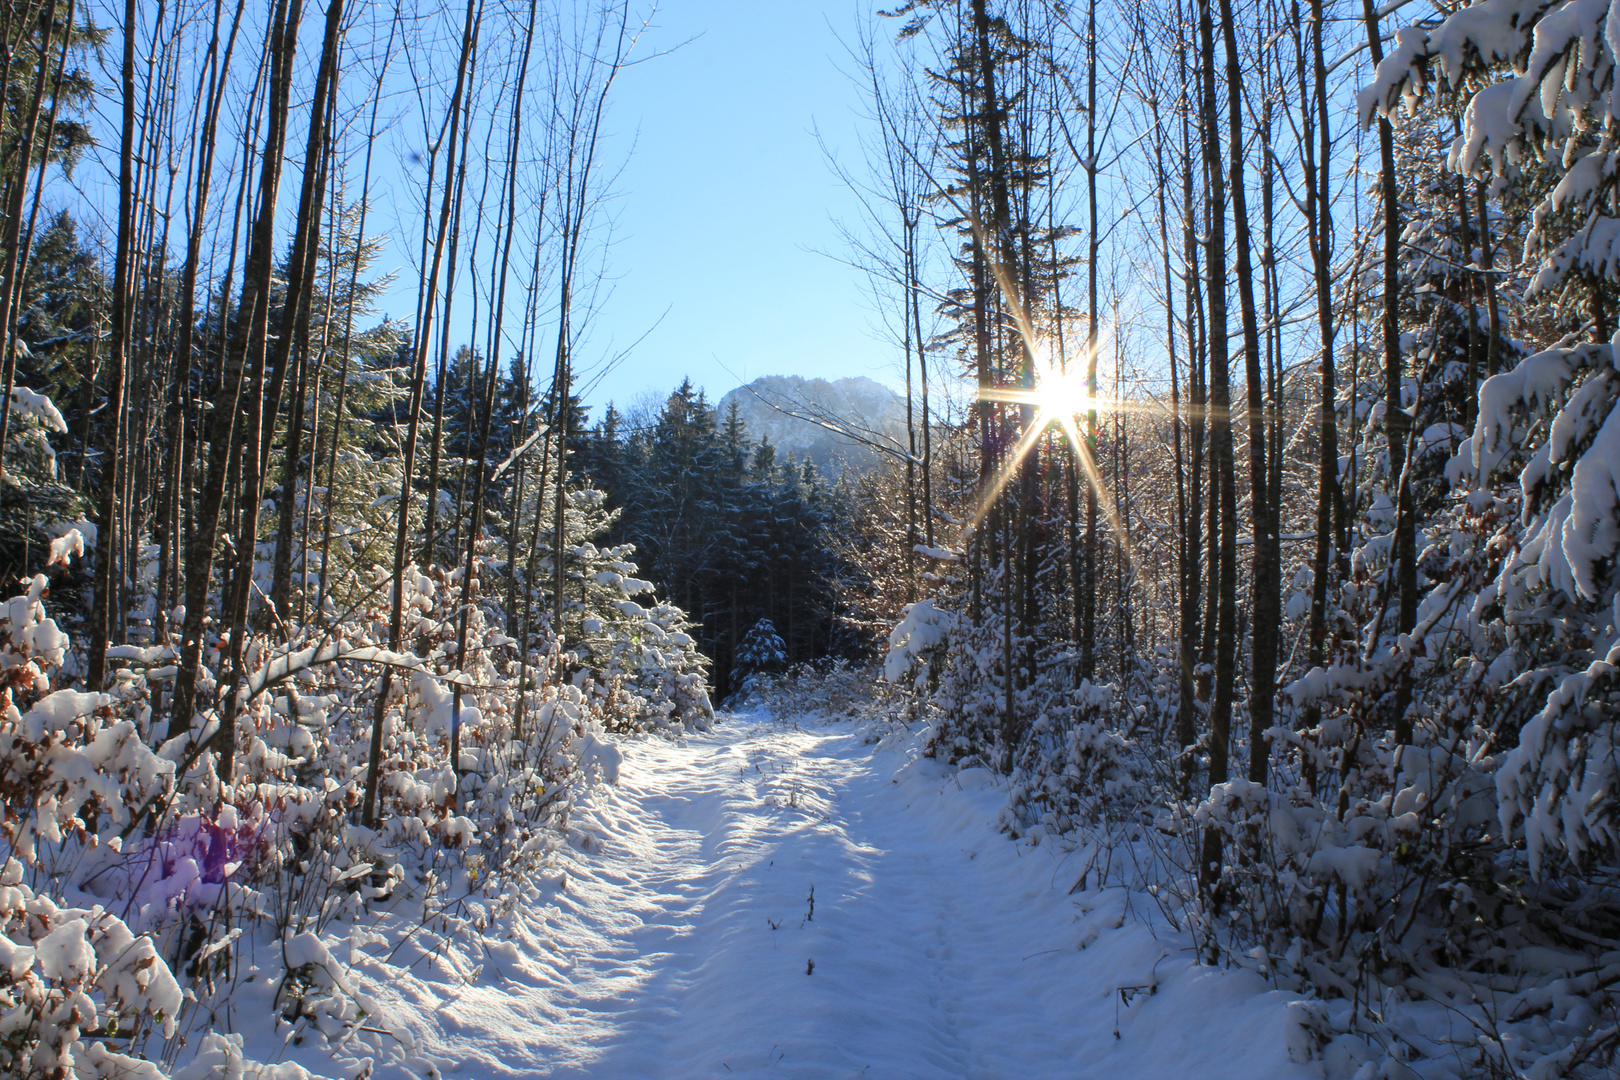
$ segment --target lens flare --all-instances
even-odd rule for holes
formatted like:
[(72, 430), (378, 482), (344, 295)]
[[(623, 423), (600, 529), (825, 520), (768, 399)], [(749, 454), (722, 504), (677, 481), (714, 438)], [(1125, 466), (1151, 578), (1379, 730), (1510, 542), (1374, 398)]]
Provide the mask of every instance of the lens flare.
[[(1036, 413), (981, 495), (970, 529), (977, 529), (1024, 459), (1054, 425), (1067, 439), (1075, 462), (1091, 488), (1109, 524), (1121, 543), (1125, 542), (1125, 529), (1077, 418), (1100, 411), (1117, 412), (1127, 408), (1126, 404), (1092, 393), (1085, 374), (1086, 360), (1100, 351), (1110, 333), (1102, 333), (1088, 347), (1088, 354), (1066, 361), (1052, 358), (1045, 343), (1035, 349), (1035, 386), (987, 388), (978, 393), (981, 401), (1034, 407)], [(1128, 548), (1125, 553), (1128, 560), (1133, 557)]]

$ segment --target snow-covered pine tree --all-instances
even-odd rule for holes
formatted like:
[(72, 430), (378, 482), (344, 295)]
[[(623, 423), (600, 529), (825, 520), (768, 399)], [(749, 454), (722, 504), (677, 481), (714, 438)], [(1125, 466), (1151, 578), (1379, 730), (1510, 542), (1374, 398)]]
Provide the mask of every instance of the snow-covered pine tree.
[(1620, 103), (1614, 79), (1620, 24), (1607, 2), (1478, 0), (1428, 28), (1407, 27), (1359, 100), (1363, 118), (1415, 104), (1426, 93), (1458, 95), (1467, 101), (1461, 132), (1450, 147), (1450, 168), (1533, 201), (1533, 225), (1525, 247), (1536, 268), (1527, 292), (1585, 312), (1584, 326), (1486, 382), (1479, 392), (1478, 422), (1447, 470), (1474, 529), (1454, 532), (1448, 556), (1469, 562), (1475, 573), (1438, 580), (1424, 606), (1431, 616), (1457, 608), (1467, 619), (1434, 635), (1474, 656), (1473, 681), (1494, 696), (1488, 745), (1503, 752), (1495, 774), (1502, 829), (1525, 844), (1533, 873), (1620, 857), (1620, 765), (1615, 754), (1614, 666), (1620, 659), (1620, 597), (1614, 568), (1620, 540), (1620, 376), (1611, 307), (1620, 273), (1620, 159), (1611, 149), (1620, 130)]
[[(707, 691), (708, 659), (699, 651), (691, 623), (680, 606), (653, 598), (654, 584), (640, 577), (633, 544), (598, 547), (595, 541), (607, 535), (617, 515), (604, 492), (588, 487), (565, 492), (563, 625), (559, 628), (545, 624), (535, 627), (536, 638), (528, 644), (530, 670), (559, 669), (563, 682), (579, 687), (600, 706), (609, 726), (617, 730), (680, 730), (706, 726), (713, 714)], [(525, 583), (540, 611), (556, 575), (550, 561), (554, 523), (543, 511), (554, 502), (554, 489), (530, 491), (522, 521), (540, 520), (535, 581)], [(526, 581), (527, 567), (512, 567), (507, 571)], [(507, 613), (508, 623), (516, 631), (516, 612)]]
[(787, 664), (786, 646), (769, 619), (761, 618), (747, 632), (736, 652), (732, 677), (740, 692), (744, 690), (746, 681), (752, 676), (780, 672)]

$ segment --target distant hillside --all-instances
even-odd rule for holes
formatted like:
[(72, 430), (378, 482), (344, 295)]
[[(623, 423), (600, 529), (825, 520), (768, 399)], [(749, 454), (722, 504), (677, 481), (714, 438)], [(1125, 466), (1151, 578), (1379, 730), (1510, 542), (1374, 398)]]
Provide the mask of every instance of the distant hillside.
[(904, 402), (895, 392), (867, 377), (852, 377), (835, 381), (797, 376), (765, 376), (725, 394), (717, 410), (722, 421), (734, 401), (753, 438), (768, 437), (782, 456), (790, 452), (799, 460), (809, 457), (825, 474), (836, 475), (848, 466), (864, 471), (882, 458), (878, 451), (803, 417), (814, 418), (868, 437), (902, 443), (905, 437)]

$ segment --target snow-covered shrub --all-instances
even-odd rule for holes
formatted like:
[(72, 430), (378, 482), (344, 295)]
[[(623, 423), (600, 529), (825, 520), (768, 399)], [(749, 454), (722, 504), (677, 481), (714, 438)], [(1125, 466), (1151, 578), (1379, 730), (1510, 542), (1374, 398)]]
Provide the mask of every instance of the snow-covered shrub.
[(793, 664), (778, 676), (749, 678), (728, 702), (729, 709), (740, 710), (762, 709), (783, 722), (797, 722), (798, 717), (821, 717), (834, 720), (850, 720), (883, 728), (893, 717), (893, 702), (872, 665), (854, 665), (841, 657)]
[(174, 766), (149, 749), (136, 722), (117, 713), (113, 695), (50, 689), (53, 674), (65, 658), (70, 640), (45, 613), (42, 599), (47, 585), (43, 576), (30, 580), (27, 592), (0, 604), (0, 796), (4, 811), (0, 834), (10, 854), (31, 865), (38, 860), (38, 844), (60, 845), (69, 836), (96, 836), (92, 823), (103, 819), (109, 827), (125, 827), (152, 801), (172, 788)]
[(245, 1056), (242, 1035), (208, 1031), (202, 1038), (190, 1063), (173, 1073), (173, 1080), (276, 1080), (310, 1080), (309, 1072), (295, 1063), (286, 1062), (270, 1065), (255, 1062)]
[(898, 683), (910, 677), (915, 691), (928, 692), (937, 685), (953, 632), (959, 620), (953, 613), (940, 609), (929, 599), (907, 605), (900, 621), (889, 634), (889, 649), (884, 661), (884, 676), (889, 683)]
[[(615, 774), (600, 707), (585, 686), (557, 682), (538, 651), (524, 662), (471, 581), (467, 622), (467, 661), (455, 664), (463, 599), (459, 574), (442, 575), (410, 568), (403, 581), (407, 653), (384, 649), (391, 596), (379, 589), (370, 604), (324, 631), (281, 643), (257, 634), (245, 644), (246, 672), (234, 692), (236, 752), (229, 780), (220, 775), (217, 739), (221, 692), (210, 677), (197, 727), (153, 751), (163, 721), (153, 713), (174, 670), (175, 644), (113, 647), (108, 655), (117, 676), (106, 694), (51, 687), (72, 644), (45, 611), (45, 578), (0, 607), (0, 851), (33, 869), (36, 905), (123, 913), (118, 925), (189, 984), (196, 998), (166, 1008), (179, 1040), (213, 1024), (243, 977), (246, 954), (344, 920), (366, 919), (375, 907), (432, 910), (453, 886), (501, 892), (511, 878), (531, 871), (567, 833), (567, 815), (582, 784)], [(309, 1025), (333, 1049), (387, 1022), (348, 985), (341, 963), (331, 955), (320, 964), (287, 961), (283, 1025)], [(383, 736), (376, 829), (359, 826), (369, 745), (386, 667), (398, 673), (380, 704)], [(654, 630), (673, 637), (680, 613), (653, 611)], [(239, 1047), (209, 1044), (219, 1062), (241, 1062)], [(460, 739), (460, 760), (450, 760), (452, 734)]]
[[(346, 432), (333, 475), (289, 509), (313, 517), (308, 538), (296, 527), (288, 609), (271, 610), (277, 518), (268, 516), (250, 561), (254, 595), (235, 671), (217, 596), (211, 596), (195, 720), (175, 725), (167, 714), (179, 652), (173, 611), (160, 611), (159, 545), (135, 535), (125, 579), (131, 641), (108, 648), (110, 684), (93, 692), (72, 686), (85, 657), (46, 611), (48, 579), (36, 576), (0, 607), (0, 863), (24, 867), (27, 889), (9, 867), (0, 880), (7, 950), (0, 958), (1, 1074), (31, 1076), (168, 1075), (305, 1077), (299, 1065), (260, 1066), (244, 1057), (240, 1024), (361, 1068), (363, 1057), (426, 1075), (432, 1066), (410, 1060), (409, 1037), (358, 990), (345, 950), (327, 948), (336, 927), (403, 935), (432, 918), (439, 933), (477, 932), (457, 907), (475, 900), (488, 912), (517, 903), (522, 878), (550, 862), (559, 844), (582, 841), (568, 819), (586, 785), (617, 779), (619, 756), (608, 731), (682, 731), (711, 721), (705, 671), (686, 613), (649, 595), (627, 548), (601, 549), (591, 543), (608, 519), (600, 491), (568, 491), (561, 622), (552, 625), (555, 573), (546, 529), (535, 540), (534, 572), (498, 561), (508, 538), (482, 534), (470, 575), (410, 564), (397, 583), (389, 570), (401, 468), (383, 424), (361, 424), (373, 439)], [(92, 526), (40, 517), (39, 561), (65, 565), (95, 548)], [(244, 1017), (237, 1002), (267, 985), (280, 988), (270, 1014)], [(374, 731), (379, 734), (375, 818), (363, 816)], [(525, 524), (546, 519), (556, 488), (530, 494)], [(395, 375), (371, 371), (380, 403), (396, 398)], [(154, 996), (148, 1001), (123, 987), (125, 959)], [(69, 979), (59, 957), (102, 956)], [(397, 647), (389, 647), (396, 591), (404, 614)], [(325, 566), (314, 548), (329, 522), (332, 536)], [(134, 944), (119, 958), (101, 951), (120, 936)], [(60, 929), (47, 948), (29, 943)], [(29, 460), (11, 454), (8, 474)], [(227, 760), (223, 730), (235, 734)]]
[(1118, 723), (1120, 702), (1115, 687), (1082, 681), (1078, 687), (1062, 686), (1057, 680), (1046, 680), (1034, 690), (1042, 704), (1022, 746), (1010, 791), (1006, 825), (1016, 833), (1038, 827), (1044, 832), (1055, 834), (1133, 814), (1143, 805), (1139, 762), (1135, 762), (1135, 738)]
[(76, 1077), (152, 1073), (151, 1067), (106, 1046), (102, 1037), (130, 1038), (150, 1023), (172, 1035), (182, 1004), (181, 991), (154, 942), (102, 907), (65, 905), (24, 883), (25, 865), (49, 872), (50, 855), (64, 847), (120, 847), (120, 830), (132, 826), (143, 809), (171, 790), (174, 766), (147, 747), (136, 721), (119, 715), (113, 695), (50, 689), (71, 642), (44, 611), (45, 577), (28, 580), (26, 592), (0, 604), (0, 839), (6, 858), (0, 873), (0, 1012), (6, 1016), (0, 1042), (0, 1072), (21, 1077)]
[(82, 535), (94, 546), (94, 528), (81, 520), (88, 509), (81, 494), (60, 478), (51, 437), (68, 431), (63, 416), (48, 396), (19, 385), (13, 388), (4, 459), (5, 479), (0, 485), (0, 559), (15, 573), (31, 574), (46, 571), (50, 565), (66, 565), (55, 542), (77, 524), (83, 527)]
[[(609, 730), (625, 732), (655, 730), (673, 734), (706, 728), (713, 718), (706, 682), (707, 659), (699, 651), (685, 612), (665, 601), (646, 606), (627, 597), (612, 604), (607, 617), (586, 621), (587, 638), (582, 651), (591, 690), (596, 697)], [(629, 584), (646, 587), (640, 593), (652, 590), (649, 584), (631, 579)]]
[(731, 672), (732, 693), (729, 699), (729, 708), (745, 708), (758, 703), (771, 694), (774, 685), (787, 664), (786, 647), (769, 618), (761, 618), (748, 631), (736, 649)]
[[(645, 716), (659, 719), (665, 725), (697, 730), (705, 729), (715, 718), (707, 687), (708, 659), (699, 651), (691, 622), (684, 610), (667, 602), (659, 602), (649, 609), (641, 627), (642, 636), (639, 641), (632, 636), (631, 641), (638, 645), (637, 664), (630, 682), (636, 692), (648, 705)], [(609, 726), (617, 725), (618, 717), (613, 717)]]
[(133, 933), (123, 920), (99, 906), (86, 908), (62, 906), (25, 885), (23, 864), (13, 857), (0, 866), (0, 1014), (5, 1015), (0, 1040), (0, 1073), (25, 1079), (72, 1080), (118, 1076), (159, 1076), (154, 1066), (112, 1048), (108, 1042), (138, 1042), (145, 1028), (156, 1027), (166, 1037), (174, 1034), (183, 1003), (182, 990), (149, 937)]
[[(988, 621), (974, 627), (969, 620), (961, 620), (944, 651), (936, 686), (927, 693), (926, 666), (912, 681), (928, 723), (922, 741), (925, 752), (951, 763), (966, 762), (988, 765), (1006, 752), (1001, 730), (1006, 712), (1003, 691), (1006, 681), (1000, 627)], [(909, 670), (892, 663), (895, 654), (891, 648), (890, 661), (885, 663), (885, 674), (898, 670), (903, 678)]]

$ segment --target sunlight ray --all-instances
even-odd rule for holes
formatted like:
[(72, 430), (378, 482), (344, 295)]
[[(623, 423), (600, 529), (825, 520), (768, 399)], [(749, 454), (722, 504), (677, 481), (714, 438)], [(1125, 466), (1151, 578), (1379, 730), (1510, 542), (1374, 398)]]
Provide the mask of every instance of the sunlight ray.
[[(978, 529), (1010, 482), (1013, 475), (1044, 434), (1055, 424), (1067, 439), (1073, 455), (1103, 511), (1107, 523), (1125, 549), (1126, 560), (1134, 562), (1122, 520), (1076, 418), (1083, 413), (1110, 412), (1163, 413), (1159, 404), (1130, 402), (1093, 395), (1082, 373), (1082, 355), (1065, 364), (1042, 355), (1034, 387), (990, 387), (979, 390), (977, 397), (983, 402), (1034, 407), (1037, 412), (984, 488), (967, 530), (970, 534)], [(1099, 351), (1114, 331), (1111, 327), (1086, 346), (1089, 352)], [(1045, 355), (1044, 345), (1036, 351)], [(1022, 319), (1019, 327), (1027, 329)]]
[(976, 530), (988, 514), (991, 506), (1000, 495), (1010, 481), (1013, 473), (1035, 445), (1045, 430), (1045, 424), (1032, 424), (1021, 435), (1011, 454), (1003, 460), (980, 498), (979, 504), (969, 525), (969, 533)]

